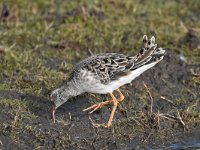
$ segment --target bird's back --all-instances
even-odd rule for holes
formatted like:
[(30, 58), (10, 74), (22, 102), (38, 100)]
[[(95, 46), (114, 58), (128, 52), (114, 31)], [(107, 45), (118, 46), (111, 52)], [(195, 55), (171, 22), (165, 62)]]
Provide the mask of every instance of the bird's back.
[(135, 56), (134, 57), (123, 55), (125, 54), (111, 53), (107, 53), (95, 55), (89, 57), (81, 61), (75, 65), (72, 73), (71, 74), (71, 78), (79, 78), (80, 76), (81, 71), (84, 70), (91, 73), (95, 78), (99, 80), (104, 84), (108, 84), (112, 81), (117, 80), (132, 73), (135, 70), (143, 66), (153, 63), (155, 64), (162, 60), (165, 52), (166, 51), (161, 48), (156, 49), (157, 44), (155, 44), (155, 38), (153, 37), (148, 41), (146, 37), (144, 37), (143, 40), (143, 46), (139, 53)]

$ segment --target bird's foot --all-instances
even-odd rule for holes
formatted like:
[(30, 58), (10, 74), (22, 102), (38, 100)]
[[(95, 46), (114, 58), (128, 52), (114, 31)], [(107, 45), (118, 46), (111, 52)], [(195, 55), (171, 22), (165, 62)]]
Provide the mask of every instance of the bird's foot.
[(108, 121), (106, 125), (104, 124), (97, 124), (93, 123), (93, 126), (98, 127), (102, 127), (102, 126), (106, 128), (108, 128), (112, 125), (112, 121), (117, 107), (119, 101), (120, 102), (124, 100), (124, 96), (118, 88), (117, 91), (119, 95), (119, 97), (118, 101), (112, 93), (109, 93), (112, 98), (111, 100), (107, 100), (107, 101), (95, 104), (83, 110), (83, 111), (87, 111), (92, 110), (89, 113), (91, 114), (92, 113), (98, 109), (103, 107), (103, 106), (108, 104), (113, 103), (113, 107)]
[(92, 124), (96, 127), (101, 127), (108, 128), (112, 125), (112, 121), (117, 107), (118, 103), (118, 102), (114, 96), (113, 94), (112, 97), (113, 98), (110, 102), (114, 103), (113, 104), (113, 107), (108, 121), (107, 124)]
[(92, 110), (88, 113), (90, 114), (97, 110), (98, 109), (102, 108), (103, 106), (108, 104), (113, 102), (111, 101), (113, 100), (107, 100), (107, 101), (95, 104), (85, 109), (83, 109), (83, 111), (87, 111)]

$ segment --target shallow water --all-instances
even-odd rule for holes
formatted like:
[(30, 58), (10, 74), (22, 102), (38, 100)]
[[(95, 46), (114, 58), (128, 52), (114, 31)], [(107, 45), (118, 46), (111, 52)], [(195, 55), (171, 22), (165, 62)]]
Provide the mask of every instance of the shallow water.
[(167, 150), (200, 150), (200, 129), (198, 129), (193, 132), (185, 136), (177, 138), (180, 139), (178, 140), (179, 142), (166, 146), (162, 149)]
[(195, 142), (197, 141), (194, 142), (189, 144), (183, 145), (185, 144), (173, 144), (170, 146), (164, 149), (168, 150), (166, 149), (173, 150), (200, 150), (200, 141)]

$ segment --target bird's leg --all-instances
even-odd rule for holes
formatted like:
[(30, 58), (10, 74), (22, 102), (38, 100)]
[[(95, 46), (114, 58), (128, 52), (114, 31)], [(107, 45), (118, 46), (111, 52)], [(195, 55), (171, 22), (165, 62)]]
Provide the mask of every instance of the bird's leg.
[(118, 102), (114, 95), (112, 93), (108, 93), (111, 95), (113, 104), (112, 112), (111, 113), (109, 119), (107, 123), (108, 124), (104, 126), (107, 128), (110, 127), (112, 123), (113, 118), (118, 104)]
[[(84, 111), (93, 110), (88, 113), (90, 114), (97, 110), (98, 109), (102, 108), (104, 106), (113, 102), (113, 98), (112, 100), (109, 100), (95, 104), (83, 110)], [(118, 92), (119, 96), (118, 102), (119, 101), (120, 102), (124, 100), (124, 96), (119, 89), (115, 90)]]
[[(124, 100), (124, 96), (119, 89), (115, 90), (117, 91), (119, 95), (119, 99), (118, 101), (112, 93), (109, 93), (112, 98), (111, 100), (107, 100), (107, 101), (95, 104), (83, 110), (83, 111), (87, 111), (92, 109), (93, 110), (89, 112), (90, 114), (97, 110), (98, 109), (104, 106), (105, 105), (112, 103), (113, 103), (113, 106), (112, 111), (110, 115), (109, 119), (107, 123), (107, 125), (103, 125), (103, 126), (107, 128), (111, 126), (114, 115), (118, 104), (118, 102), (120, 102)], [(95, 126), (97, 127), (102, 126), (102, 124), (96, 124)]]
[(124, 96), (119, 89), (115, 90), (118, 92), (119, 96), (120, 96), (118, 101), (120, 102), (124, 100)]
[(97, 110), (98, 109), (103, 107), (103, 106), (108, 104), (112, 102), (112, 100), (106, 100), (108, 101), (98, 103), (91, 106), (85, 109), (83, 109), (83, 111), (87, 111), (93, 109), (93, 110), (89, 112), (90, 114)]

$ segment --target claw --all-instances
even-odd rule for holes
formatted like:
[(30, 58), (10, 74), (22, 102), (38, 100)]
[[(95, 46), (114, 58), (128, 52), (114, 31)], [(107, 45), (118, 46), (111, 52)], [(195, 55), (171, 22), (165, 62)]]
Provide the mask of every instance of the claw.
[(90, 114), (97, 110), (97, 109), (101, 108), (102, 105), (101, 104), (97, 104), (97, 106), (91, 111), (88, 113)]
[(96, 107), (97, 104), (95, 104), (85, 109), (83, 109), (83, 111), (87, 111), (92, 109)]

